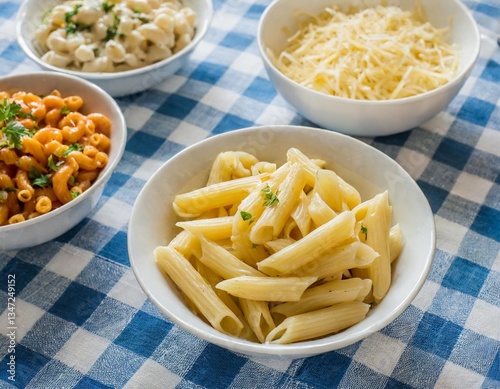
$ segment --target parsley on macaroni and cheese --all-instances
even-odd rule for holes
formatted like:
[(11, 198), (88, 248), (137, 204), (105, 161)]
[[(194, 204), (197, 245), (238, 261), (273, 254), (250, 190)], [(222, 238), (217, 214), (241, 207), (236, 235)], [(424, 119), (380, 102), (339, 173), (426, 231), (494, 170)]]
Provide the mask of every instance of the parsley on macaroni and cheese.
[(45, 97), (21, 91), (12, 94), (0, 91), (0, 226), (24, 221), (46, 213), (71, 201), (91, 186), (107, 163), (110, 144), (111, 121), (107, 117), (99, 113), (82, 114), (80, 110), (85, 102), (78, 96), (62, 97), (59, 91), (55, 90)]
[(72, 0), (56, 6), (48, 11), (36, 33), (36, 40), (43, 54), (42, 60), (54, 66), (87, 72), (110, 72), (123, 71), (142, 67), (172, 56), (190, 43), (195, 33), (195, 24), (196, 14), (191, 8), (183, 6), (180, 0), (165, 1), (161, 0), (128, 0), (118, 1), (86, 0)]

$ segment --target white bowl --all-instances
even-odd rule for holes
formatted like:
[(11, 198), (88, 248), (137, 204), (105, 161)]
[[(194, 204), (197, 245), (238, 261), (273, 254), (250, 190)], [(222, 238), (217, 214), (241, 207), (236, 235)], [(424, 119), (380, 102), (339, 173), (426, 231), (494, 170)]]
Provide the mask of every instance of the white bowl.
[(99, 86), (114, 97), (124, 96), (140, 92), (150, 88), (164, 81), (187, 63), (189, 56), (205, 35), (211, 22), (213, 11), (212, 0), (185, 0), (184, 4), (191, 7), (196, 13), (196, 29), (194, 38), (185, 48), (172, 56), (156, 63), (140, 68), (126, 71), (111, 73), (98, 73), (82, 72), (55, 67), (41, 60), (42, 53), (37, 48), (35, 40), (35, 32), (41, 23), (42, 17), (47, 10), (57, 4), (63, 3), (63, 0), (47, 0), (42, 2), (35, 0), (28, 0), (23, 3), (18, 12), (17, 19), (17, 34), (19, 44), (28, 57), (44, 69), (50, 70), (81, 77)]
[[(255, 356), (275, 356), (295, 358), (308, 356), (347, 346), (381, 329), (395, 319), (411, 302), (425, 281), (433, 259), (435, 247), (435, 231), (433, 215), (426, 198), (412, 178), (394, 161), (381, 152), (366, 144), (353, 138), (334, 132), (307, 127), (289, 126), (267, 126), (245, 129), (226, 133), (209, 138), (182, 151), (167, 161), (146, 183), (135, 202), (130, 220), (128, 234), (128, 248), (131, 265), (139, 283), (151, 301), (172, 321), (187, 331), (209, 342), (239, 353)], [(198, 318), (183, 304), (173, 283), (162, 274), (155, 262), (153, 251), (157, 246), (167, 244), (179, 231), (174, 224), (178, 219), (173, 210), (172, 202), (175, 195), (205, 185), (211, 164), (219, 152), (231, 150), (241, 150), (254, 154), (260, 159), (282, 164), (285, 160), (285, 153), (291, 147), (298, 148), (310, 157), (324, 159), (342, 177), (358, 189), (364, 200), (387, 189), (394, 212), (394, 222), (400, 223), (404, 238), (404, 248), (393, 269), (393, 283), (388, 293), (380, 304), (372, 309), (363, 321), (340, 333), (320, 339), (285, 345), (254, 343), (222, 334)]]
[[(259, 49), (268, 75), (279, 94), (304, 117), (321, 127), (355, 136), (381, 136), (402, 132), (418, 126), (436, 115), (446, 107), (457, 94), (470, 74), (479, 54), (480, 38), (478, 28), (470, 12), (460, 0), (421, 0), (428, 19), (435, 28), (448, 27), (451, 19), (450, 42), (460, 45), (459, 68), (454, 80), (434, 90), (415, 96), (394, 100), (378, 101), (356, 100), (338, 97), (318, 92), (300, 85), (286, 76), (277, 69), (268, 56), (267, 50), (271, 49), (275, 53), (279, 53), (287, 46), (287, 39), (297, 28), (295, 12), (300, 9), (316, 16), (328, 6), (338, 5), (345, 13), (345, 7), (351, 4), (365, 6), (373, 6), (381, 3), (377, 0), (369, 0), (361, 2), (352, 0), (275, 0), (264, 12), (260, 20), (258, 31), (258, 39)], [(397, 4), (404, 10), (414, 10), (417, 6), (420, 0), (390, 0), (387, 5)]]
[(87, 216), (95, 206), (100, 198), (106, 183), (122, 157), (127, 139), (127, 129), (124, 117), (118, 105), (108, 94), (98, 87), (84, 80), (73, 76), (50, 72), (37, 72), (0, 78), (0, 90), (9, 92), (24, 91), (40, 95), (45, 95), (56, 89), (60, 91), (62, 96), (79, 95), (85, 100), (81, 113), (102, 113), (112, 121), (111, 144), (108, 163), (89, 189), (68, 203), (41, 216), (12, 225), (0, 226), (0, 251), (19, 249), (34, 246), (56, 238), (75, 226)]

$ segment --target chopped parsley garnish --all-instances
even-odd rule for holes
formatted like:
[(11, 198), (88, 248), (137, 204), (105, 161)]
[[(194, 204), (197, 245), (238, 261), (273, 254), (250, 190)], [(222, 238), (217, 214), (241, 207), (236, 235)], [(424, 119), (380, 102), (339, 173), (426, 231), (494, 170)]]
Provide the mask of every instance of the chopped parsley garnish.
[(279, 201), (279, 200), (276, 194), (272, 192), (271, 188), (267, 185), (262, 191), (264, 198), (264, 206), (271, 207), (275, 206)]
[(65, 105), (61, 107), (61, 113), (65, 115), (66, 115), (72, 112), (66, 105)]
[(241, 211), (240, 214), (241, 216), (244, 221), (251, 220), (252, 218), (252, 214), (249, 213), (244, 211)]
[(78, 28), (79, 27), (77, 23), (72, 20), (72, 17), (78, 13), (79, 8), (83, 7), (82, 6), (81, 4), (77, 4), (73, 10), (68, 12), (64, 14), (64, 20), (66, 24), (65, 29), (68, 35), (76, 32)]
[(114, 19), (114, 24), (111, 26), (107, 28), (106, 35), (103, 41), (106, 42), (112, 39), (116, 36), (118, 28), (120, 21), (119, 17), (115, 14)]
[(8, 122), (12, 120), (16, 119), (16, 117), (21, 118), (30, 118), (36, 120), (36, 118), (30, 113), (26, 113), (22, 111), (22, 106), (16, 103), (9, 103), (7, 99), (4, 99), (0, 106), (0, 122)]
[(113, 9), (115, 5), (116, 4), (111, 4), (107, 2), (103, 2), (102, 5), (102, 10), (106, 13), (107, 13)]
[(137, 20), (139, 20), (143, 23), (146, 23), (144, 24), (151, 22), (149, 21), (151, 20), (146, 17), (141, 16), (137, 18), (139, 19)]
[(33, 166), (30, 167), (30, 171), (28, 174), (29, 179), (30, 179), (33, 186), (46, 187), (49, 183), (50, 175), (43, 175)]
[(258, 247), (259, 245), (260, 244), (252, 243), (252, 249), (254, 249)]
[(76, 191), (70, 191), (70, 196), (71, 194), (72, 199), (74, 199), (79, 196), (80, 193)]
[(53, 171), (55, 171), (59, 170), (59, 169), (64, 162), (65, 161), (60, 161), (56, 163), (55, 163), (53, 159), (53, 155), (50, 155), (48, 158), (48, 162), (47, 164), (49, 168)]
[(366, 227), (362, 225), (361, 226), (361, 233), (363, 233), (365, 237), (365, 241), (367, 238), (367, 233), (368, 231)]
[(75, 151), (79, 151), (83, 150), (82, 145), (78, 143), (74, 143), (70, 145), (67, 150), (63, 153), (62, 157), (65, 158), (72, 152)]
[(6, 126), (1, 129), (5, 138), (6, 139), (0, 139), (0, 149), (6, 147), (13, 148), (22, 149), (22, 137), (27, 136), (32, 137), (33, 133), (29, 131), (20, 123), (14, 120), (9, 122)]

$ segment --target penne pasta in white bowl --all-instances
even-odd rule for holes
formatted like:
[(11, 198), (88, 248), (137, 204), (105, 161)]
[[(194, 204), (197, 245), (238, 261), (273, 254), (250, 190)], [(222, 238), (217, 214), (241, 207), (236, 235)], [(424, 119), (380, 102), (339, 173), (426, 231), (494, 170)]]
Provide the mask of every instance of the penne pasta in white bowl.
[(149, 179), (136, 200), (129, 224), (128, 247), (131, 265), (139, 283), (151, 300), (166, 317), (185, 330), (207, 341), (232, 351), (254, 356), (305, 357), (344, 347), (361, 340), (386, 326), (408, 307), (424, 283), (432, 263), (435, 247), (435, 231), (433, 215), (426, 198), (412, 178), (395, 161), (363, 142), (334, 132), (313, 128), (283, 125), (248, 128), (211, 137), (184, 150), (169, 160)]

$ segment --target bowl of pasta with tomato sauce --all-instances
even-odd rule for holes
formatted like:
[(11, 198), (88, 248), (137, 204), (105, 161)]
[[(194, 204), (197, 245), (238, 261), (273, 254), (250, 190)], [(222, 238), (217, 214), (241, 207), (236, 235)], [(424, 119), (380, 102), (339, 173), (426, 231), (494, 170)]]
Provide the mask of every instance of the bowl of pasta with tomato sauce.
[(186, 64), (192, 52), (202, 40), (208, 30), (212, 18), (213, 8), (211, 0), (136, 0), (132, 1), (118, 0), (109, 1), (101, 0), (53, 0), (41, 2), (33, 0), (23, 2), (18, 14), (17, 25), (18, 40), (21, 47), (28, 57), (44, 69), (76, 75), (94, 83), (115, 97), (138, 93), (157, 85), (169, 77)]
[(435, 234), (433, 214), (426, 198), (415, 182), (401, 166), (380, 151), (354, 138), (323, 129), (286, 125), (247, 128), (214, 136), (187, 148), (168, 160), (146, 183), (135, 202), (129, 224), (128, 247), (131, 266), (141, 287), (162, 313), (180, 327), (207, 341), (235, 352), (253, 356), (305, 357), (348, 346), (367, 337), (390, 323), (409, 306), (425, 281), (434, 258)]
[(121, 158), (125, 147), (127, 130), (124, 117), (115, 101), (104, 91), (91, 83), (76, 77), (52, 72), (38, 72), (4, 77), (0, 78), (0, 250), (15, 250), (42, 244), (59, 236), (78, 224), (93, 210), (102, 194), (105, 185)]

